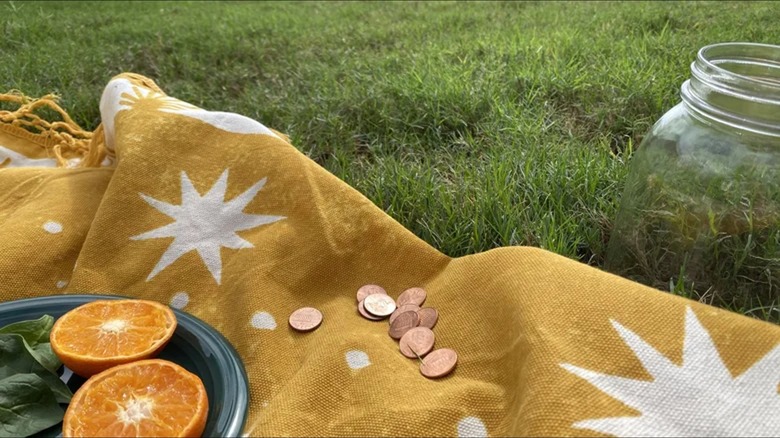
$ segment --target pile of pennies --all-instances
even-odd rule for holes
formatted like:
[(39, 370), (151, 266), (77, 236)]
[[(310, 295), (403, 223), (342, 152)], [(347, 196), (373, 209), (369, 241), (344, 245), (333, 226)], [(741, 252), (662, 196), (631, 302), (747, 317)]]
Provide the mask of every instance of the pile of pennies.
[(432, 330), (437, 323), (439, 315), (437, 309), (421, 307), (427, 298), (426, 290), (418, 287), (414, 287), (406, 290), (400, 294), (397, 300), (393, 300), (381, 286), (371, 284), (363, 286), (357, 291), (358, 310), (359, 314), (370, 321), (380, 321), (389, 317), (389, 328), (388, 333), (391, 338), (399, 341), (400, 352), (407, 358), (421, 360), (420, 371), (423, 376), (430, 378), (437, 378), (445, 376), (454, 369), (458, 359), (455, 350), (443, 348), (432, 351), (436, 339)]

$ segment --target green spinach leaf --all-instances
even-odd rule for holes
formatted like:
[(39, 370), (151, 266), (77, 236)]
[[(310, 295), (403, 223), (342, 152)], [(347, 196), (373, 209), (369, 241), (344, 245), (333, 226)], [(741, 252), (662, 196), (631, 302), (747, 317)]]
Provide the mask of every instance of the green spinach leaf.
[(70, 400), (72, 393), (65, 383), (61, 381), (57, 375), (39, 363), (27, 347), (24, 339), (21, 335), (15, 334), (0, 334), (0, 379), (4, 379), (12, 376), (16, 374), (25, 374), (32, 373), (38, 375), (49, 387), (54, 394), (58, 402), (62, 403), (66, 403)]
[(48, 343), (51, 329), (54, 323), (54, 318), (49, 315), (44, 315), (36, 320), (30, 320), (13, 323), (0, 328), (0, 334), (17, 334), (22, 336), (30, 347), (33, 348), (40, 343)]
[(46, 429), (62, 421), (64, 413), (47, 383), (36, 374), (17, 374), (0, 380), (0, 437), (25, 437)]
[(54, 318), (48, 315), (44, 315), (36, 320), (28, 320), (10, 324), (4, 327), (0, 328), (0, 334), (17, 334), (23, 337), (30, 353), (35, 357), (38, 362), (50, 371), (55, 372), (63, 364), (52, 350), (49, 341), (50, 332), (54, 322)]
[(62, 364), (59, 359), (53, 351), (49, 342), (36, 344), (36, 346), (29, 349), (29, 350), (38, 362), (45, 368), (54, 373), (56, 373)]

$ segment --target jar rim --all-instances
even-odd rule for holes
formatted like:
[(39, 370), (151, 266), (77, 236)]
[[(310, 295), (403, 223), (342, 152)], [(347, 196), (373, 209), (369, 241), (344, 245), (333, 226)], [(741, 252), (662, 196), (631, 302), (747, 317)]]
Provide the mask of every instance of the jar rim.
[(692, 72), (697, 78), (717, 87), (746, 94), (753, 98), (757, 99), (780, 102), (780, 74), (774, 81), (744, 74), (722, 67), (718, 61), (745, 61), (752, 64), (759, 63), (775, 69), (780, 73), (780, 45), (746, 42), (725, 42), (707, 45), (699, 49), (696, 60), (692, 65)]
[(780, 136), (780, 46), (768, 44), (743, 42), (727, 42), (707, 45), (699, 49), (695, 61), (691, 63), (691, 78), (682, 85), (682, 99), (698, 118), (763, 135)]

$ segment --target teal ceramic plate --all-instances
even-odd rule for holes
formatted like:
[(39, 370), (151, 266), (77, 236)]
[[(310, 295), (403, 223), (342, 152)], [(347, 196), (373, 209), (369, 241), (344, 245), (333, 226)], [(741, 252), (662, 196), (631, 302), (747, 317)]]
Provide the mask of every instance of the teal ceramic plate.
[[(174, 309), (178, 323), (176, 330), (170, 342), (158, 357), (178, 364), (201, 378), (206, 389), (209, 402), (209, 411), (203, 437), (235, 437), (240, 435), (245, 422), (248, 406), (248, 380), (240, 357), (228, 341), (217, 331), (202, 321), (189, 314)], [(0, 303), (0, 327), (22, 320), (36, 319), (45, 314), (58, 318), (68, 311), (80, 305), (99, 299), (121, 299), (126, 297), (96, 295), (58, 295)], [(74, 393), (86, 380), (74, 375), (63, 367), (58, 371)], [(46, 437), (61, 436), (61, 424), (39, 433), (35, 436)]]

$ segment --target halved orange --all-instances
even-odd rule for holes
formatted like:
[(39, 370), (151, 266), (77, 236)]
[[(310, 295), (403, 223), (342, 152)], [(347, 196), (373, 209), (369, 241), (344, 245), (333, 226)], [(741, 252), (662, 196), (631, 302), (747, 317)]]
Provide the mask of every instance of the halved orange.
[(65, 413), (62, 430), (63, 437), (197, 437), (204, 432), (208, 411), (208, 401), (205, 388), (200, 379), (177, 364), (161, 359), (149, 359), (114, 367), (90, 378), (75, 393)]
[(52, 349), (62, 362), (75, 373), (85, 378), (114, 366), (156, 356), (165, 346), (174, 333), (177, 323), (173, 311), (168, 307), (157, 302), (141, 300), (96, 300), (73, 309), (58, 319), (51, 330), (50, 339)]

